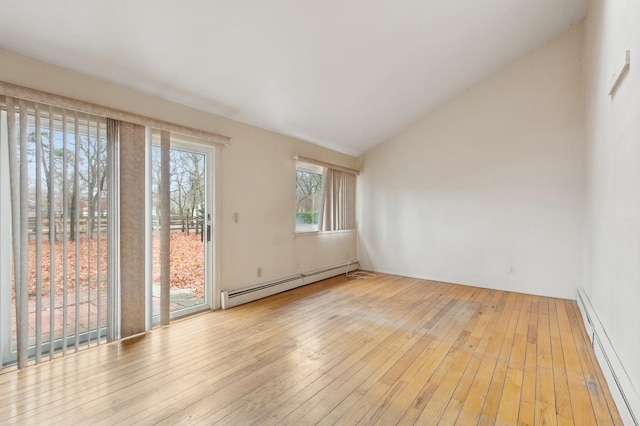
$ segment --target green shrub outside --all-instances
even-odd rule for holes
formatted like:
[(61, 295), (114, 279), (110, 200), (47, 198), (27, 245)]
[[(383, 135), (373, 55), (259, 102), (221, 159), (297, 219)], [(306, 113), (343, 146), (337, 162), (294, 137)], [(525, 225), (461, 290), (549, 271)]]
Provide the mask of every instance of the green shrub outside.
[(296, 222), (300, 224), (316, 224), (318, 221), (318, 212), (316, 211), (307, 211), (305, 212), (297, 212), (296, 215)]

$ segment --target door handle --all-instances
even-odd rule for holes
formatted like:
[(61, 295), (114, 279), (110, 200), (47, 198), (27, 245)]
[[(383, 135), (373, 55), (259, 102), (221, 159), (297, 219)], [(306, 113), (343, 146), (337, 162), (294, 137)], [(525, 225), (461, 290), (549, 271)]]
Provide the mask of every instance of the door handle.
[(211, 240), (211, 225), (207, 225), (207, 242), (210, 242)]

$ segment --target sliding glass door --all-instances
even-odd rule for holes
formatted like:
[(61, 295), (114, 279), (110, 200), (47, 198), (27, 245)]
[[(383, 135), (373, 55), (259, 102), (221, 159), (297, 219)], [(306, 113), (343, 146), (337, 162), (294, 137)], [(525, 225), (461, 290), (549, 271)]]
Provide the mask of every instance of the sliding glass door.
[[(170, 209), (169, 270), (169, 306), (171, 319), (212, 307), (212, 264), (213, 244), (212, 177), (213, 151), (211, 147), (178, 140), (172, 135), (170, 147), (169, 174)], [(152, 323), (157, 323), (160, 317), (161, 295), (161, 215), (161, 168), (159, 139), (155, 139), (151, 152), (151, 184), (152, 190), (151, 209), (152, 237), (151, 235), (152, 257), (151, 287)]]

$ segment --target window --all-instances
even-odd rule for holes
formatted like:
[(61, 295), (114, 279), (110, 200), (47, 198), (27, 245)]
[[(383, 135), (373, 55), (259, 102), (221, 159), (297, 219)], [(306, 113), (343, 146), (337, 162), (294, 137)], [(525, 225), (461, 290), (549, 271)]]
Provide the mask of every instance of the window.
[(296, 232), (331, 231), (355, 229), (355, 198), (356, 174), (348, 169), (342, 169), (327, 167), (298, 160), (296, 167)]
[(303, 162), (297, 162), (296, 173), (296, 232), (306, 232), (319, 231), (318, 222), (322, 197), (323, 167)]

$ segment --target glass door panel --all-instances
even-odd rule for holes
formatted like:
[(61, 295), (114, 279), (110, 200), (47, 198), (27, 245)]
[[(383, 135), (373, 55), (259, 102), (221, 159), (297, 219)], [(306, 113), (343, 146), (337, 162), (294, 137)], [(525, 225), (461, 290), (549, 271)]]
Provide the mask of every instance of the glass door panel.
[[(170, 286), (170, 309), (172, 318), (212, 307), (210, 301), (208, 259), (210, 252), (209, 245), (211, 234), (210, 221), (205, 220), (210, 216), (210, 201), (208, 181), (211, 151), (198, 145), (172, 141), (170, 153)], [(160, 148), (154, 144), (152, 151), (152, 240), (152, 306), (154, 323), (158, 321), (160, 313), (160, 285), (161, 279), (160, 256), (160, 203), (159, 186)]]

